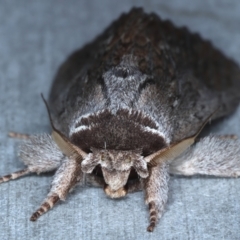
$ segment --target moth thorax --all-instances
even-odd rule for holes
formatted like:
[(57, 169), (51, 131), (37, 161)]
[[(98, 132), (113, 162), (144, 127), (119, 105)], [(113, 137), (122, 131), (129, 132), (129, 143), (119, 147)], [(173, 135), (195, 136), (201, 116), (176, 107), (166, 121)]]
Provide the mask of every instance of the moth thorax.
[(147, 178), (148, 174), (147, 164), (142, 155), (141, 157), (141, 150), (126, 151), (116, 150), (110, 150), (102, 149), (104, 150), (96, 149), (91, 149), (93, 153), (89, 153), (86, 158), (82, 161), (82, 171), (86, 173), (92, 173), (95, 168), (101, 167), (102, 175), (106, 184), (105, 193), (111, 197), (120, 197), (125, 196), (127, 192), (126, 188), (125, 188), (129, 179), (129, 175), (133, 169), (134, 169), (141, 178)]

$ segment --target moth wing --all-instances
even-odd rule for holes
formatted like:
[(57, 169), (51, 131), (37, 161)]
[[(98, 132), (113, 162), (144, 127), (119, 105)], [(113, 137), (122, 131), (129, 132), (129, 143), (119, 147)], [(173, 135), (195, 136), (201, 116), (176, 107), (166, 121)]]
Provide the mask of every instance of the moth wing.
[(152, 79), (135, 89), (138, 93), (134, 107), (130, 104), (128, 108), (135, 108), (153, 117), (159, 123), (168, 123), (162, 127), (171, 135), (171, 142), (177, 142), (195, 133), (207, 116), (219, 107), (219, 111), (214, 117), (215, 119), (229, 114), (237, 107), (240, 100), (240, 70), (236, 63), (225, 56), (208, 41), (204, 40), (197, 34), (193, 34), (186, 28), (175, 27), (170, 21), (164, 21), (154, 14), (145, 14), (142, 9), (134, 8), (128, 13), (123, 15), (111, 25), (99, 36), (92, 42), (70, 56), (59, 71), (52, 86), (50, 97), (50, 105), (57, 128), (68, 135), (71, 122), (80, 106), (85, 107), (80, 111), (88, 113), (99, 110), (107, 104), (106, 87), (102, 77), (105, 72), (119, 65), (125, 55), (131, 55), (140, 72)]

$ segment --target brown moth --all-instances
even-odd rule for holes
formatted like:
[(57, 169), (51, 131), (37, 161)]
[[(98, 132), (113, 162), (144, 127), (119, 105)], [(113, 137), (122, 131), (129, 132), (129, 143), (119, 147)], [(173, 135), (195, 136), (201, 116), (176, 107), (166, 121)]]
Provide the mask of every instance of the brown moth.
[(63, 63), (53, 83), (49, 99), (49, 115), (53, 131), (51, 135), (46, 134), (29, 136), (20, 147), (20, 158), (26, 166), (25, 169), (0, 178), (1, 183), (31, 173), (39, 173), (56, 170), (50, 192), (42, 204), (30, 218), (34, 222), (60, 200), (64, 200), (71, 189), (78, 183), (82, 184), (86, 181), (95, 186), (102, 187), (108, 197), (113, 198), (123, 197), (132, 192), (140, 190), (145, 191), (145, 202), (149, 206), (150, 222), (147, 231), (153, 231), (158, 219), (162, 216), (167, 201), (169, 173), (187, 176), (197, 174), (203, 174), (224, 177), (235, 177), (240, 175), (240, 142), (230, 137), (207, 136), (201, 139), (195, 144), (195, 140), (207, 122), (227, 115), (233, 112), (239, 104), (240, 96), (240, 71), (237, 65), (212, 46), (210, 42), (202, 40), (198, 34), (192, 34), (185, 28), (177, 28), (171, 22), (162, 20), (154, 14), (145, 14), (142, 9), (133, 8), (129, 13), (124, 14), (92, 42), (74, 53)]

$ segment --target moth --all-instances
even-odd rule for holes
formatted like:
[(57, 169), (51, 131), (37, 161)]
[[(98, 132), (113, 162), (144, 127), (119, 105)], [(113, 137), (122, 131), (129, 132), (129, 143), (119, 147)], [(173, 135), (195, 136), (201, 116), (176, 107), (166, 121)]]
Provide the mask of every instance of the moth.
[(195, 141), (204, 126), (211, 120), (215, 120), (230, 114), (236, 109), (240, 100), (240, 70), (236, 63), (226, 57), (208, 41), (204, 40), (197, 34), (192, 34), (185, 28), (177, 28), (169, 21), (164, 21), (154, 14), (145, 14), (141, 8), (135, 8), (114, 22), (99, 36), (93, 41), (71, 55), (61, 66), (54, 80), (47, 105), (53, 131), (51, 135), (47, 134), (28, 136), (20, 147), (19, 156), (27, 168), (0, 178), (1, 183), (32, 173), (41, 173), (56, 170), (49, 193), (39, 208), (33, 214), (29, 220), (35, 221), (55, 205), (60, 200), (65, 200), (70, 190), (78, 184), (90, 183), (94, 186), (102, 188), (109, 198), (121, 198), (132, 192), (143, 190), (145, 194), (145, 201), (149, 208), (150, 221), (147, 231), (153, 231), (158, 220), (162, 217), (167, 200), (169, 174), (188, 176), (198, 174), (226, 177), (238, 177), (240, 173), (240, 141), (230, 136), (206, 136)]

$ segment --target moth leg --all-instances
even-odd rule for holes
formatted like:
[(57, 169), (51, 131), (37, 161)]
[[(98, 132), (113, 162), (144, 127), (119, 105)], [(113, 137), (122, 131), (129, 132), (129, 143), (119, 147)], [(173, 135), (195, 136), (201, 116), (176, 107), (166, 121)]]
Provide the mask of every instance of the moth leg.
[(50, 192), (39, 208), (33, 213), (30, 219), (31, 221), (35, 221), (42, 215), (52, 208), (59, 200), (65, 200), (66, 197), (70, 190), (78, 183), (82, 181), (83, 181), (83, 173), (81, 170), (81, 164), (77, 161), (74, 159), (68, 158), (66, 157), (54, 176), (54, 180), (53, 180)]
[(43, 172), (47, 172), (49, 171), (56, 170), (60, 165), (64, 156), (55, 143), (52, 139), (50, 135), (46, 134), (38, 135), (29, 136), (29, 139), (23, 142), (20, 147), (19, 154), (20, 158), (27, 167), (28, 168), (0, 177), (0, 183), (6, 182), (20, 177), (26, 175), (30, 173), (35, 173), (39, 174)]
[(27, 167), (26, 169), (20, 170), (4, 176), (0, 177), (0, 183), (6, 182), (10, 180), (16, 179), (22, 176), (26, 175), (30, 173), (30, 171)]
[(8, 136), (12, 138), (16, 138), (25, 140), (30, 138), (30, 135), (29, 134), (25, 134), (16, 132), (12, 132), (12, 131), (8, 133)]
[(221, 138), (218, 136), (210, 136), (202, 139), (182, 155), (173, 161), (170, 165), (170, 173), (175, 174), (189, 176), (197, 174), (208, 175), (223, 177), (240, 177), (240, 141), (236, 139), (226, 138)]
[(35, 221), (43, 214), (50, 210), (60, 199), (58, 195), (54, 195), (54, 194), (46, 198), (42, 205), (40, 207), (37, 211), (33, 213), (30, 219), (30, 221)]
[(149, 169), (149, 177), (143, 180), (143, 185), (145, 192), (145, 199), (146, 205), (147, 203), (149, 207), (150, 219), (150, 223), (147, 229), (147, 231), (152, 232), (154, 229), (158, 220), (159, 219), (160, 219), (163, 214), (165, 205), (167, 201), (168, 195), (168, 182), (169, 178), (168, 171), (168, 165), (165, 163), (160, 164), (162, 165), (158, 165)]

